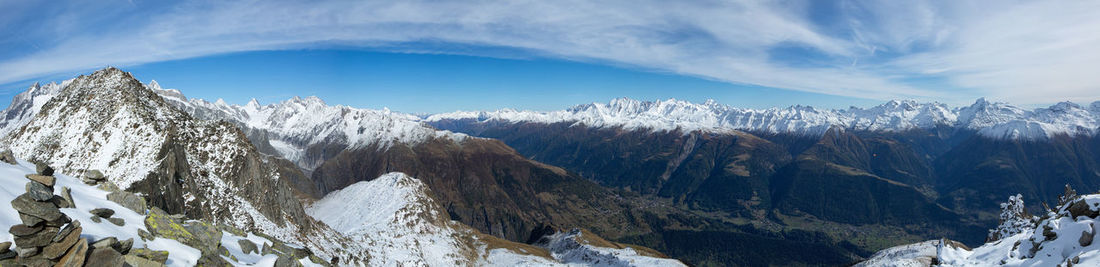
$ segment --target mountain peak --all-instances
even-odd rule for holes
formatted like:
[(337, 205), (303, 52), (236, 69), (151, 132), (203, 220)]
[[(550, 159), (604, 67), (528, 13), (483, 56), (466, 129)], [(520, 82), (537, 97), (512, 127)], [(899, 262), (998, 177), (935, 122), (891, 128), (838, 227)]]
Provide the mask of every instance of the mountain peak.
[(147, 85), (150, 89), (157, 90), (162, 90), (162, 88), (156, 80), (151, 80)]

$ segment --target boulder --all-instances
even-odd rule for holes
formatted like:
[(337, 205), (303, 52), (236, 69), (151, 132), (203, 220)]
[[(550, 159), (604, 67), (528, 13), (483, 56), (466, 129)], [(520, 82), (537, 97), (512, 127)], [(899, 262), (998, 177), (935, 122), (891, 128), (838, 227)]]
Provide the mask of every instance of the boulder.
[(200, 257), (196, 262), (196, 266), (231, 266), (225, 258), (221, 255), (217, 253), (211, 253), (203, 252)]
[(1095, 229), (1094, 227), (1095, 226), (1090, 224), (1090, 229), (1084, 230), (1078, 240), (1081, 247), (1085, 247), (1089, 246), (1093, 242)]
[[(3, 249), (5, 250), (0, 250), (0, 260), (5, 260), (14, 258), (18, 256), (18, 252), (8, 249)], [(0, 266), (9, 266), (2, 263), (0, 263)]]
[(123, 256), (126, 266), (137, 267), (162, 267), (167, 266), (163, 263), (161, 263), (133, 255), (125, 255)]
[(46, 221), (45, 224), (47, 226), (60, 227), (65, 225), (71, 222), (72, 220), (71, 218), (64, 214), (63, 214), (56, 219)]
[(35, 163), (36, 167), (36, 173), (46, 176), (52, 176), (54, 172), (54, 169), (47, 164), (43, 163)]
[(109, 248), (92, 248), (90, 253), (88, 254), (87, 259), (85, 263), (86, 266), (123, 266), (125, 262), (122, 256), (122, 254), (115, 250), (108, 247)]
[(259, 253), (259, 251), (255, 243), (250, 241), (251, 240), (243, 239), (239, 239), (238, 243), (243, 253), (247, 254), (252, 253)]
[(1052, 227), (1048, 225), (1043, 225), (1042, 235), (1045, 237), (1045, 241), (1049, 241), (1053, 240), (1057, 238), (1057, 233), (1053, 231)]
[(233, 235), (240, 236), (248, 236), (248, 233), (241, 229), (228, 225), (222, 224), (218, 224), (219, 230), (220, 229)]
[(10, 150), (4, 149), (6, 150), (0, 151), (0, 162), (3, 162), (8, 163), (14, 165), (18, 164), (11, 150)]
[(66, 237), (72, 231), (80, 229), (80, 225), (81, 226), (79, 221), (74, 221), (66, 225), (59, 231), (58, 236), (53, 239), (52, 242), (58, 242)]
[[(15, 258), (18, 254), (10, 249), (12, 244), (10, 241), (8, 242), (4, 242), (0, 243), (0, 260), (4, 260), (8, 259)], [(0, 264), (0, 266), (5, 266), (7, 265)]]
[(106, 180), (106, 177), (98, 170), (91, 170), (87, 172), (86, 172), (83, 178), (86, 180), (94, 181), (97, 182)]
[(26, 183), (25, 188), (27, 196), (28, 194), (33, 200), (40, 201), (50, 201), (53, 197), (53, 190), (41, 183), (33, 181)]
[(112, 192), (107, 195), (107, 199), (111, 201), (119, 204), (126, 208), (134, 211), (140, 214), (146, 214), (147, 205), (144, 198), (141, 197), (132, 193), (121, 191)]
[(284, 243), (276, 242), (274, 249), (277, 251), (290, 256), (294, 259), (299, 259), (307, 257), (313, 254), (311, 251), (303, 247), (296, 247), (290, 246)]
[(121, 218), (107, 218), (108, 221), (117, 226), (123, 226), (125, 225), (125, 221)]
[(96, 208), (89, 211), (92, 214), (102, 218), (110, 218), (114, 215), (115, 211), (111, 209), (107, 208)]
[(296, 260), (286, 255), (279, 255), (275, 262), (273, 266), (276, 267), (298, 267), (302, 265)]
[(22, 224), (14, 225), (9, 228), (9, 233), (17, 237), (23, 237), (32, 235), (37, 233), (41, 231), (44, 227), (43, 225), (33, 226), (29, 226)]
[(146, 248), (139, 248), (137, 249), (132, 249), (128, 255), (132, 255), (150, 260), (155, 262), (162, 263), (166, 263), (170, 252), (165, 251), (161, 251), (153, 250)]
[(103, 239), (102, 239), (91, 244), (91, 250), (95, 250), (103, 248), (113, 248), (113, 247), (118, 245), (119, 241), (116, 237), (108, 237)]
[(55, 266), (56, 267), (75, 267), (84, 266), (85, 260), (88, 250), (87, 239), (79, 239), (75, 245), (71, 247)]
[(220, 242), (223, 234), (221, 230), (211, 224), (199, 221), (195, 221), (184, 224), (184, 228), (194, 236), (196, 243), (188, 244), (200, 249), (205, 248), (217, 248)]
[(48, 245), (42, 249), (42, 253), (43, 257), (52, 260), (60, 258), (80, 240), (80, 235), (83, 229), (78, 227), (63, 236), (58, 234), (58, 237), (62, 237), (61, 241), (56, 241)]
[(22, 194), (11, 201), (11, 204), (14, 209), (22, 213), (42, 219), (46, 221), (51, 221), (58, 220), (63, 215), (56, 206), (56, 205), (50, 202), (44, 202), (36, 201), (26, 194)]
[(138, 229), (138, 234), (141, 239), (147, 241), (151, 241), (156, 239), (156, 237), (154, 235), (143, 229)]
[(62, 187), (60, 197), (61, 197), (63, 201), (62, 200), (63, 205), (59, 205), (59, 208), (76, 208), (75, 203), (71, 195), (71, 189), (68, 187)]
[(39, 254), (39, 248), (35, 247), (20, 247), (15, 250), (16, 251), (19, 258), (26, 258), (35, 256)]
[(1078, 200), (1071, 204), (1067, 209), (1073, 219), (1081, 216), (1085, 216), (1091, 218), (1096, 218), (1100, 213), (1100, 209), (1094, 209), (1088, 205), (1086, 201), (1082, 200)]
[(101, 217), (94, 215), (93, 214), (90, 218), (91, 221), (95, 223), (101, 223), (102, 221)]
[(22, 259), (22, 263), (21, 261), (22, 266), (29, 267), (49, 267), (53, 265), (53, 262), (50, 261), (44, 258), (38, 257), (31, 257), (33, 258), (28, 258)]
[(128, 254), (132, 248), (134, 243), (134, 242), (133, 238), (127, 238), (129, 239), (119, 241), (116, 246), (113, 246), (114, 249), (122, 254)]
[(14, 243), (17, 247), (22, 248), (39, 247), (43, 247), (49, 244), (59, 231), (59, 228), (46, 226), (40, 231), (34, 234), (27, 236), (16, 236), (14, 239)]
[(36, 217), (20, 212), (19, 211), (19, 216), (24, 225), (38, 225), (46, 221), (42, 219), (37, 217)]
[(28, 174), (24, 176), (30, 180), (41, 183), (46, 186), (52, 188), (56, 182), (56, 178), (53, 176), (42, 175), (32, 174)]

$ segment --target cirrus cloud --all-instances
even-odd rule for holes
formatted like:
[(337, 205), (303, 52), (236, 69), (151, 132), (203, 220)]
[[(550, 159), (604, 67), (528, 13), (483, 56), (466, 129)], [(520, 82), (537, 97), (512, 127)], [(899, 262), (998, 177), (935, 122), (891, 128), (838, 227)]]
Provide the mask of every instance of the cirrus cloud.
[[(196, 1), (168, 5), (136, 1), (63, 1), (59, 3), (0, 3), (0, 44), (8, 49), (0, 54), (0, 84), (57, 73), (87, 70), (109, 64), (122, 66), (243, 51), (309, 48), (330, 45), (346, 45), (432, 53), (469, 53), (446, 46), (422, 46), (427, 43), (513, 48), (534, 56), (629, 66), (737, 83), (835, 95), (875, 99), (912, 98), (958, 103), (980, 96), (1026, 104), (1067, 100), (1088, 101), (1100, 98), (1100, 75), (1093, 74), (1100, 63), (1100, 19), (1094, 17), (1100, 5), (1089, 1), (965, 1), (844, 1), (825, 3), (818, 1), (430, 1)], [(488, 52), (476, 52), (481, 56), (501, 56)]]

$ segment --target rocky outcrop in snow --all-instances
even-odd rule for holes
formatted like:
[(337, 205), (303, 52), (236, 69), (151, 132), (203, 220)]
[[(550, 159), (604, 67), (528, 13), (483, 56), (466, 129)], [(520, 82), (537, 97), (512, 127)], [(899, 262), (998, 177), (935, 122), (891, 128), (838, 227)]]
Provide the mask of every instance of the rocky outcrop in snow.
[(1014, 227), (1015, 233), (987, 243), (979, 247), (970, 249), (960, 245), (945, 246), (943, 242), (930, 241), (890, 248), (879, 252), (866, 261), (856, 266), (928, 266), (932, 265), (949, 266), (1100, 266), (1100, 245), (1093, 243), (1096, 236), (1100, 213), (1100, 194), (1079, 196), (1071, 196), (1067, 202), (1046, 214), (1043, 219), (1033, 222), (1029, 225)]
[(895, 100), (867, 109), (854, 107), (847, 109), (829, 110), (797, 105), (789, 108), (747, 109), (723, 105), (711, 100), (701, 104), (678, 100), (643, 101), (621, 98), (605, 103), (595, 103), (575, 106), (566, 110), (545, 112), (521, 111), (507, 109), (495, 111), (446, 113), (427, 116), (424, 120), (433, 123), (450, 120), (472, 120), (480, 122), (528, 123), (571, 123), (593, 127), (616, 127), (662, 131), (680, 130), (686, 132), (696, 131), (719, 132), (734, 130), (807, 135), (820, 135), (833, 128), (861, 131), (903, 131), (913, 129), (928, 129), (941, 126), (973, 130), (984, 136), (995, 138), (1045, 139), (1059, 134), (1074, 135), (1096, 135), (1100, 126), (1100, 100), (1087, 107), (1067, 102), (1060, 103), (1047, 108), (1028, 110), (1003, 103), (992, 103), (982, 99), (967, 107), (952, 108), (940, 103), (921, 103)]

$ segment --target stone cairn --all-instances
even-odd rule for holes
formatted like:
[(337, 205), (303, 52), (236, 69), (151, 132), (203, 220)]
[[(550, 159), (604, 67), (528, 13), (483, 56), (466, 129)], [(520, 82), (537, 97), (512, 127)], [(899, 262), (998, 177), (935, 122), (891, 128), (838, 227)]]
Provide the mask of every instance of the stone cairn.
[[(116, 237), (110, 237), (94, 242), (80, 237), (82, 230), (80, 222), (70, 218), (58, 209), (63, 208), (75, 208), (69, 189), (63, 188), (61, 197), (53, 194), (56, 179), (53, 175), (54, 170), (45, 164), (36, 164), (36, 174), (29, 174), (25, 177), (30, 180), (25, 186), (26, 192), (12, 200), (11, 204), (18, 213), (22, 223), (11, 227), (8, 232), (14, 237), (14, 244), (16, 248), (12, 250), (12, 242), (0, 242), (0, 266), (123, 266), (131, 261), (122, 255), (129, 253), (133, 244), (133, 239), (119, 241)], [(113, 211), (108, 209), (97, 209), (92, 213), (96, 216), (109, 218)], [(157, 262), (149, 261), (147, 266), (163, 266), (163, 261)]]

